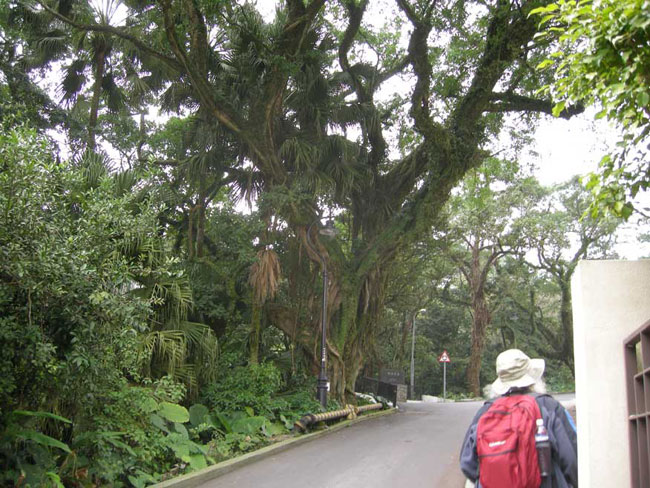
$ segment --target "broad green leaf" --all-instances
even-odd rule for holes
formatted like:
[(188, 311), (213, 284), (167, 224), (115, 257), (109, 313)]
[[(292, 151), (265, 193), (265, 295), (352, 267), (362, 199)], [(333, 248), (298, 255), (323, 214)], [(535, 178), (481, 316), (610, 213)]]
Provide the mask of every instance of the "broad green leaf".
[(567, 102), (563, 101), (558, 103), (553, 107), (552, 112), (553, 116), (558, 117), (566, 107), (566, 103)]
[(138, 488), (142, 487), (143, 488), (149, 484), (156, 483), (157, 479), (151, 475), (140, 470), (136, 470), (136, 475), (129, 475), (128, 479), (134, 487)]
[(268, 436), (274, 436), (283, 434), (287, 433), (287, 430), (284, 424), (280, 422), (275, 422), (273, 423), (266, 424), (266, 426), (265, 431)]
[(46, 472), (45, 475), (49, 481), (50, 480), (53, 483), (56, 488), (65, 488), (65, 485), (62, 483), (59, 475), (53, 472)]
[(156, 414), (151, 414), (150, 416), (150, 420), (153, 425), (157, 427), (163, 431), (169, 434), (169, 430), (165, 421), (162, 417)]
[(256, 417), (242, 418), (235, 421), (232, 425), (233, 432), (237, 433), (248, 434), (252, 434), (258, 432), (267, 421), (266, 417)]
[(190, 416), (188, 410), (184, 407), (180, 405), (167, 402), (162, 402), (158, 411), (158, 414), (162, 417), (172, 422), (178, 422), (182, 423), (190, 421)]
[(533, 9), (529, 12), (529, 16), (535, 15), (541, 13), (547, 13), (555, 11), (559, 9), (559, 6), (556, 4), (551, 4), (546, 6)]
[(190, 452), (190, 446), (186, 443), (181, 442), (177, 442), (172, 444), (172, 449), (177, 458), (181, 459), (186, 462), (189, 462)]
[(620, 214), (623, 209), (624, 205), (624, 202), (620, 201), (616, 201), (614, 205), (614, 209), (617, 214)]
[(189, 409), (190, 423), (195, 427), (205, 422), (205, 418), (210, 413), (207, 407), (201, 404), (193, 404)]
[(181, 423), (174, 423), (174, 427), (175, 431), (186, 439), (189, 439), (189, 435), (187, 430), (183, 424)]
[(150, 397), (147, 397), (140, 405), (141, 410), (146, 413), (150, 413), (155, 412), (158, 408), (158, 402), (154, 399)]
[(536, 68), (537, 69), (542, 69), (546, 67), (554, 64), (554, 61), (550, 59), (545, 59), (545, 60), (538, 64)]
[(226, 433), (232, 433), (233, 431), (231, 423), (226, 416), (219, 412), (214, 412), (211, 417), (213, 421), (213, 425), (218, 428), (222, 426)]
[(207, 463), (204, 455), (202, 454), (194, 454), (189, 456), (189, 463), (192, 469), (195, 470), (199, 470), (207, 467)]
[(32, 411), (16, 410), (12, 412), (13, 415), (22, 416), (38, 417), (43, 418), (48, 418), (64, 422), (69, 424), (73, 423), (68, 419), (48, 412), (36, 411)]
[(68, 453), (71, 452), (70, 448), (64, 443), (58, 440), (46, 435), (36, 431), (29, 429), (25, 429), (18, 432), (18, 437), (35, 442), (40, 445), (48, 447), (55, 447), (60, 449)]

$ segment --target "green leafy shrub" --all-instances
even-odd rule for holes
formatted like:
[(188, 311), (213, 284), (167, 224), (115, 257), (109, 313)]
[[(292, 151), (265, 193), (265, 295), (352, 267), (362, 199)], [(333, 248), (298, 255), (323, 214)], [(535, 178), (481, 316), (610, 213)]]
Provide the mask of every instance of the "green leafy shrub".
[(271, 396), (280, 389), (282, 382), (280, 373), (274, 365), (270, 363), (265, 364), (236, 367), (223, 376), (216, 382), (206, 387), (202, 397), (202, 402), (214, 409), (224, 412), (232, 412), (243, 411), (247, 407), (253, 409), (255, 413), (265, 415), (273, 414), (275, 407)]
[(96, 430), (85, 432), (76, 437), (74, 446), (84, 455), (80, 462), (86, 462), (90, 477), (99, 483), (114, 486), (130, 485), (141, 486), (154, 480), (160, 480), (164, 473), (172, 472), (176, 474), (188, 470), (200, 469), (215, 461), (208, 455), (208, 448), (190, 433), (193, 429), (192, 416), (186, 408), (172, 401), (182, 393), (184, 387), (175, 384), (168, 377), (147, 387), (135, 387), (124, 384), (121, 390), (109, 394), (101, 410), (97, 413)]
[(544, 378), (546, 382), (547, 390), (554, 393), (567, 392), (571, 392), (575, 391), (575, 379), (566, 365), (558, 361), (548, 360), (545, 372)]
[(248, 408), (241, 412), (233, 412), (226, 414), (215, 411), (205, 417), (203, 427), (208, 423), (213, 429), (213, 439), (209, 444), (209, 454), (220, 461), (253, 450), (268, 443), (272, 437), (287, 433), (287, 429), (283, 423), (270, 421), (267, 417), (253, 415), (252, 409)]
[(5, 428), (0, 434), (0, 484), (4, 485), (9, 484), (16, 486), (65, 486), (61, 483), (60, 468), (64, 460), (73, 454), (68, 445), (42, 432), (42, 426), (45, 421), (52, 421), (70, 424), (70, 420), (48, 412), (37, 412), (16, 410), (7, 416), (7, 424)]

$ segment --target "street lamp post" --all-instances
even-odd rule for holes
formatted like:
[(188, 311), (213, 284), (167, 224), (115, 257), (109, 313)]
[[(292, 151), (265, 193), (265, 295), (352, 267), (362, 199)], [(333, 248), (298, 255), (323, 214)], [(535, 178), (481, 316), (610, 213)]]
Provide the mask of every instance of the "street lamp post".
[[(323, 285), (321, 315), (321, 346), (320, 369), (317, 384), (317, 397), (322, 407), (326, 409), (327, 403), (327, 392), (329, 389), (329, 381), (327, 375), (327, 354), (326, 335), (327, 313), (327, 299), (328, 277), (326, 260), (318, 251), (311, 240), (310, 234), (312, 227), (320, 220), (316, 220), (307, 228), (306, 239), (307, 243), (312, 250), (320, 259), (322, 270)], [(319, 228), (319, 234), (331, 237), (336, 236), (336, 231), (331, 220), (329, 220), (324, 228)]]
[(414, 313), (413, 317), (412, 330), (412, 343), (411, 354), (410, 375), (411, 399), (415, 399), (414, 371), (414, 360), (415, 340), (416, 324), (416, 320), (418, 313), (427, 311), (425, 309), (421, 309)]

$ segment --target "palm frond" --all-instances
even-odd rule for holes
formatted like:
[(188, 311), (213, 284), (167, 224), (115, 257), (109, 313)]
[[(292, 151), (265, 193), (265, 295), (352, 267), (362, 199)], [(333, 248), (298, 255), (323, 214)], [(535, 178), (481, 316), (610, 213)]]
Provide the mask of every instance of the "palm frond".
[(185, 83), (173, 83), (160, 95), (161, 110), (169, 112), (176, 112), (183, 106), (193, 107), (194, 106), (198, 106), (194, 100), (193, 92), (191, 89), (189, 84)]
[(107, 176), (112, 166), (110, 159), (105, 155), (89, 151), (86, 151), (75, 163), (82, 168), (86, 186), (89, 188), (94, 188), (98, 186), (101, 179)]
[(58, 88), (60, 94), (63, 102), (74, 103), (78, 94), (82, 89), (86, 81), (86, 78), (84, 74), (87, 64), (83, 58), (78, 58), (65, 68), (65, 74)]
[(142, 336), (138, 348), (142, 366), (144, 371), (149, 374), (153, 373), (156, 366), (162, 367), (165, 372), (173, 376), (176, 370), (184, 364), (186, 356), (187, 346), (185, 336), (183, 332), (179, 330), (165, 330), (163, 331), (152, 331)]
[(243, 199), (250, 205), (255, 201), (262, 192), (264, 180), (260, 172), (255, 170), (252, 166), (248, 168), (240, 169), (234, 168), (230, 170), (230, 177), (232, 184), (230, 196), (235, 203), (239, 203)]
[(323, 155), (323, 172), (331, 177), (336, 183), (337, 192), (342, 195), (347, 194), (353, 190), (359, 190), (355, 186), (360, 179), (361, 168), (357, 162), (357, 158), (359, 154), (359, 149), (357, 145), (341, 136), (334, 135), (327, 138)]
[(51, 61), (56, 59), (67, 52), (68, 48), (67, 39), (65, 32), (57, 29), (48, 32), (39, 37), (34, 46), (37, 48), (39, 57), (43, 63)]
[(321, 155), (318, 147), (312, 144), (310, 144), (298, 137), (285, 139), (280, 148), (280, 154), (282, 158), (286, 160), (299, 172), (303, 172), (315, 167)]
[(212, 331), (208, 325), (202, 323), (187, 321), (183, 321), (179, 323), (178, 329), (184, 333), (188, 343), (196, 347), (200, 347), (204, 340), (212, 334)]
[(136, 185), (139, 181), (139, 178), (136, 172), (132, 170), (125, 170), (114, 175), (113, 178), (115, 184), (114, 186), (115, 190), (114, 191), (116, 196), (119, 197), (131, 192)]
[(103, 97), (105, 98), (107, 108), (113, 112), (117, 112), (125, 106), (125, 97), (121, 89), (116, 84), (112, 73), (108, 73), (103, 77), (102, 82)]

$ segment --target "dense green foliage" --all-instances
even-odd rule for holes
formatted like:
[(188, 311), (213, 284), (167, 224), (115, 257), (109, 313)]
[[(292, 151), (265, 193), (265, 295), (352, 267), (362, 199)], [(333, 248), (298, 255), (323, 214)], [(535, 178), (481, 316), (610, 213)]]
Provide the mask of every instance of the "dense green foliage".
[[(354, 401), (357, 376), (375, 377), (383, 366), (408, 371), (411, 333), (416, 320), (415, 364), (417, 393), (442, 393), (438, 355), (447, 348), (453, 361), (448, 370), (449, 394), (464, 397), (493, 379), (493, 360), (501, 349), (514, 346), (549, 359), (549, 383), (567, 388), (572, 382), (570, 304), (566, 288), (579, 257), (608, 257), (617, 222), (583, 219), (586, 197), (575, 185), (545, 190), (513, 161), (498, 160), (493, 153), (521, 144), (520, 131), (509, 142), (500, 137), (508, 112), (520, 117), (519, 129), (526, 133), (538, 113), (551, 113), (553, 100), (535, 95), (543, 80), (533, 69), (548, 48), (533, 41), (538, 25), (529, 12), (546, 1), (314, 1), (286, 0), (266, 19), (248, 1), (87, 2), (11, 0), (0, 4), (0, 343), (0, 484), (28, 486), (142, 486), (234, 456), (284, 437), (299, 416), (319, 410), (315, 389), (320, 357), (322, 270), (328, 266), (326, 321), (330, 409)], [(339, 234), (329, 238), (318, 232), (324, 218), (331, 218)], [(380, 7), (389, 12), (381, 26), (371, 13)], [(577, 111), (569, 108), (558, 113), (567, 118)]]
[(596, 198), (595, 212), (601, 207), (627, 219), (634, 210), (633, 201), (637, 194), (650, 188), (650, 171), (647, 161), (647, 148), (650, 132), (650, 3), (646, 0), (562, 0), (531, 12), (542, 16), (541, 22), (547, 30), (540, 36), (544, 38), (558, 38), (557, 47), (548, 59), (540, 64), (541, 68), (552, 66), (556, 71), (556, 80), (549, 89), (559, 101), (553, 112), (558, 115), (569, 104), (596, 104), (600, 111), (596, 117), (605, 117), (622, 128), (623, 136), (615, 153), (607, 156), (601, 162), (600, 173), (592, 175), (587, 183)]
[[(0, 462), (4, 482), (22, 482), (36, 486), (60, 483), (105, 483), (115, 487), (127, 483), (138, 486), (180, 469), (196, 469), (266, 442), (271, 436), (286, 433), (295, 418), (318, 407), (318, 403), (298, 390), (286, 400), (270, 400), (284, 388), (283, 376), (270, 364), (221, 372), (221, 379), (205, 392), (206, 413), (213, 412), (209, 422), (192, 420), (182, 403), (191, 397), (188, 391), (215, 377), (217, 371), (203, 351), (212, 334), (204, 325), (185, 322), (191, 297), (183, 268), (167, 253), (157, 217), (161, 209), (156, 192), (140, 184), (140, 191), (120, 191), (126, 177), (102, 171), (101, 159), (91, 158), (72, 163), (56, 162), (50, 155), (48, 142), (29, 127), (18, 124), (0, 135), (2, 170), (0, 177), (1, 310), (0, 333), (4, 346), (0, 355), (2, 378), (0, 429)], [(214, 306), (198, 304), (221, 320), (229, 313), (216, 311), (228, 301), (224, 300)], [(198, 348), (192, 345), (193, 338), (202, 343)]]

